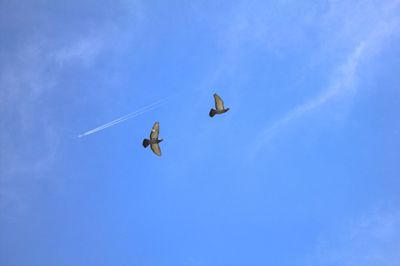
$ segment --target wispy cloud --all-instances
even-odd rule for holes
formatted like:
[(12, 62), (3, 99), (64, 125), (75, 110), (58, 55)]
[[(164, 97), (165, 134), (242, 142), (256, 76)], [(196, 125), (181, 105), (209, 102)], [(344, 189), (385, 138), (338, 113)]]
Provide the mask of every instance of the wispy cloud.
[(87, 65), (93, 62), (95, 59), (101, 52), (104, 48), (105, 43), (104, 36), (88, 36), (90, 37), (85, 37), (72, 43), (68, 46), (65, 46), (58, 49), (49, 54), (50, 59), (54, 60), (58, 65), (62, 67), (64, 65), (75, 61), (81, 64), (85, 64)]
[[(61, 68), (58, 60), (62, 58), (64, 64), (74, 56), (77, 65), (86, 64), (87, 60), (94, 60), (94, 55), (84, 53), (67, 55), (64, 51), (68, 49), (72, 52), (76, 42), (81, 40), (70, 40), (71, 47), (67, 46), (49, 48), (44, 42), (28, 43), (8, 56), (10, 60), (1, 62), (0, 68), (1, 72), (0, 77), (0, 114), (1, 118), (0, 147), (2, 155), (0, 159), (0, 219), (13, 217), (17, 213), (23, 210), (24, 195), (25, 188), (31, 186), (37, 177), (41, 177), (46, 169), (52, 168), (62, 137), (57, 127), (43, 104), (53, 90), (57, 90)], [(53, 54), (57, 59), (47, 56)], [(45, 41), (51, 43), (50, 39)]]
[[(52, 169), (57, 159), (60, 146), (65, 140), (65, 133), (53, 119), (50, 107), (46, 104), (49, 99), (49, 95), (54, 95), (63, 85), (60, 81), (64, 79), (64, 69), (71, 66), (80, 71), (90, 69), (102, 55), (125, 49), (126, 45), (133, 37), (137, 26), (135, 19), (137, 8), (131, 5), (128, 12), (133, 18), (128, 22), (133, 25), (118, 24), (108, 18), (95, 25), (88, 23), (83, 23), (79, 29), (68, 24), (63, 25), (62, 31), (46, 31), (47, 27), (53, 29), (50, 25), (34, 27), (36, 31), (25, 31), (25, 27), (17, 27), (21, 30), (8, 38), (9, 42), (14, 40), (16, 45), (0, 45), (0, 124), (1, 128), (0, 135), (0, 218), (11, 217), (23, 208), (27, 192), (41, 176), (49, 176), (48, 171)], [(12, 25), (22, 23), (13, 16), (8, 17), (3, 9), (3, 21)], [(36, 21), (39, 10), (33, 9), (30, 13), (25, 14), (28, 20)], [(51, 21), (52, 18), (43, 6), (43, 21)]]
[(392, 266), (399, 265), (400, 259), (400, 212), (394, 208), (390, 209), (381, 207), (376, 207), (375, 209), (349, 222), (337, 233), (321, 238), (316, 246), (314, 253), (306, 259), (305, 265), (335, 265), (352, 266), (363, 265), (367, 266), (378, 265)]
[[(317, 96), (295, 107), (279, 119), (268, 125), (262, 130), (257, 139), (259, 140), (255, 145), (250, 153), (250, 158), (254, 158), (259, 153), (263, 146), (267, 144), (273, 137), (290, 125), (292, 121), (299, 119), (307, 114), (310, 114), (317, 111), (320, 112), (322, 107), (328, 106), (335, 99), (341, 97), (345, 98), (354, 97), (357, 91), (357, 80), (359, 67), (362, 62), (378, 52), (385, 47), (387, 40), (394, 35), (398, 33), (398, 26), (400, 21), (400, 17), (396, 14), (395, 10), (398, 10), (399, 1), (392, 1), (383, 9), (387, 12), (382, 15), (378, 21), (372, 20), (372, 22), (363, 26), (368, 28), (367, 34), (359, 41), (352, 39), (347, 40), (351, 43), (355, 43), (353, 50), (349, 53), (345, 62), (337, 67), (332, 75), (334, 77), (329, 85)], [(367, 22), (369, 14), (362, 14), (366, 17), (360, 21)], [(359, 38), (354, 31), (355, 39)], [(345, 31), (349, 30), (346, 26)], [(357, 31), (356, 27), (352, 28)], [(344, 34), (340, 32), (338, 35)]]

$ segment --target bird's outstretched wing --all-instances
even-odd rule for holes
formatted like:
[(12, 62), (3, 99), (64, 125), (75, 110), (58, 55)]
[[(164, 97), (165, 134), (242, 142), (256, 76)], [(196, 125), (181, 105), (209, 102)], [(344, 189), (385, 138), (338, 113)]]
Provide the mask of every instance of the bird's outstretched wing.
[(151, 149), (156, 155), (161, 156), (161, 150), (159, 145), (158, 143), (156, 144), (151, 144)]
[(153, 126), (150, 134), (150, 138), (151, 140), (156, 139), (158, 138), (159, 134), (159, 122), (155, 122)]
[(224, 103), (222, 99), (216, 94), (214, 94), (215, 106), (216, 110), (220, 111), (224, 110)]

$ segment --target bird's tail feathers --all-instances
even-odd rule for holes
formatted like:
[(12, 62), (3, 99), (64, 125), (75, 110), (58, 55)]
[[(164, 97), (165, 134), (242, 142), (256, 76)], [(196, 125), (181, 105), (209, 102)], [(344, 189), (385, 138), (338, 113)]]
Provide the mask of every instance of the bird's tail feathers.
[(148, 139), (144, 139), (143, 142), (143, 147), (146, 148), (149, 146), (150, 142)]
[(209, 116), (212, 117), (216, 114), (216, 110), (212, 108), (209, 113)]

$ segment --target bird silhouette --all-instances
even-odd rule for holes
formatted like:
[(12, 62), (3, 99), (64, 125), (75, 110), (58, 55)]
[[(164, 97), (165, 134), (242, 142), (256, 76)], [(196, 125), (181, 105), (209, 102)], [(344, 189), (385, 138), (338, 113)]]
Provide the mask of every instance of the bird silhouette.
[(152, 128), (150, 135), (150, 139), (144, 139), (143, 142), (143, 147), (146, 148), (150, 145), (151, 149), (156, 155), (161, 156), (161, 150), (159, 144), (164, 139), (158, 139), (159, 133), (159, 122), (155, 122)]
[(215, 109), (212, 108), (209, 113), (209, 116), (212, 117), (217, 114), (221, 114), (226, 112), (230, 109), (224, 107), (224, 103), (220, 96), (219, 97), (216, 93), (212, 96), (214, 96), (215, 104)]

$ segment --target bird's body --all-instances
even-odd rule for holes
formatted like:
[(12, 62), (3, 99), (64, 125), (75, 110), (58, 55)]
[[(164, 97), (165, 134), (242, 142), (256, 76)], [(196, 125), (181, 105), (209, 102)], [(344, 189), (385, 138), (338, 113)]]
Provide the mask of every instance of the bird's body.
[(150, 144), (151, 149), (156, 155), (161, 156), (161, 150), (159, 144), (159, 143), (163, 141), (163, 139), (158, 139), (159, 133), (159, 122), (155, 122), (151, 131), (150, 135), (150, 139), (144, 139), (142, 145), (143, 143), (144, 148), (147, 148)]
[(212, 117), (216, 115), (217, 114), (222, 114), (230, 110), (228, 109), (230, 108), (227, 108), (223, 110), (216, 110), (212, 108), (209, 113), (209, 116)]
[(215, 109), (212, 108), (209, 113), (209, 116), (212, 117), (216, 115), (217, 114), (222, 114), (230, 110), (228, 109), (230, 108), (226, 108), (225, 109), (223, 100), (215, 93), (213, 96), (214, 96), (215, 105)]
[(144, 139), (143, 141), (143, 145), (145, 148), (150, 145), (155, 144), (157, 144), (163, 141), (163, 139)]

